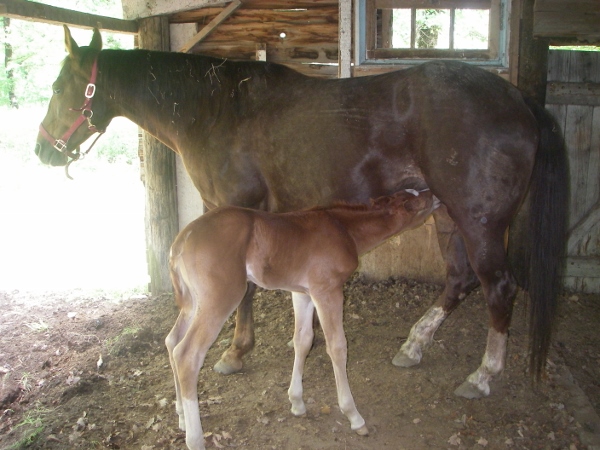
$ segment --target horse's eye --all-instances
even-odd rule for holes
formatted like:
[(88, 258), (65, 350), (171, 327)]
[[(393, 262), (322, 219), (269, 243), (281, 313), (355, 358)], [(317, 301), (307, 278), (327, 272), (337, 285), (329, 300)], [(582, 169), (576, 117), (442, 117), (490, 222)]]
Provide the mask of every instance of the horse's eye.
[(57, 95), (61, 93), (62, 91), (62, 89), (57, 87), (53, 87), (53, 94)]

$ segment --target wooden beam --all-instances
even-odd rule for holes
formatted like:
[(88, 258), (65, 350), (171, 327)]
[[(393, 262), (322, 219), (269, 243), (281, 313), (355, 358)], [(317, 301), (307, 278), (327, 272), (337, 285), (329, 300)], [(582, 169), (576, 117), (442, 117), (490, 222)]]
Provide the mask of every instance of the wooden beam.
[(138, 31), (138, 23), (134, 20), (125, 20), (74, 11), (66, 9), (24, 0), (0, 0), (0, 16), (24, 20), (60, 25), (65, 24), (81, 28), (91, 29), (95, 27), (105, 30), (127, 34), (136, 34)]
[(351, 77), (351, 60), (352, 38), (352, 0), (339, 0), (339, 15), (338, 40), (339, 44), (338, 57), (338, 78), (347, 78)]
[(185, 53), (186, 53), (195, 45), (202, 40), (218, 27), (218, 25), (224, 21), (239, 8), (242, 4), (240, 0), (234, 0), (219, 14), (206, 26), (197, 34), (191, 39), (187, 42), (184, 45), (179, 51)]
[[(150, 278), (150, 292), (154, 295), (166, 292), (172, 292), (172, 284), (170, 279), (168, 263), (170, 247), (179, 229), (178, 219), (176, 181), (176, 162), (175, 153), (145, 131), (143, 137), (146, 206), (145, 215), (147, 259)], [(139, 44), (140, 49), (170, 51), (168, 19), (164, 16), (140, 19)]]

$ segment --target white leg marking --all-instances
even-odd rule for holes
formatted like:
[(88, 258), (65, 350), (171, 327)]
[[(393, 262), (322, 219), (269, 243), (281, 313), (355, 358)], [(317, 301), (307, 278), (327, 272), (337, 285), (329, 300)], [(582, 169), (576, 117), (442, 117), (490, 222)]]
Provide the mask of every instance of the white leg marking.
[(292, 374), (290, 386), (288, 390), (288, 395), (292, 406), (291, 411), (295, 416), (300, 416), (306, 413), (306, 408), (302, 398), (303, 394), (303, 387), (302, 383), (305, 360), (310, 350), (314, 336), (313, 323), (314, 305), (309, 295), (297, 293), (292, 293), (293, 304), (295, 319), (295, 328), (293, 340), (295, 354)]
[(182, 402), (185, 418), (186, 430), (186, 444), (189, 450), (204, 450), (205, 448), (202, 425), (201, 424), (197, 398), (183, 398)]
[(447, 316), (441, 306), (437, 306), (429, 309), (412, 327), (408, 338), (392, 361), (393, 364), (400, 367), (410, 367), (419, 363), (422, 358), (422, 349), (431, 343), (435, 332)]
[(507, 338), (507, 333), (500, 333), (490, 327), (488, 334), (486, 351), (483, 357), (480, 367), (468, 377), (466, 381), (458, 388), (454, 391), (456, 395), (471, 399), (484, 397), (489, 395), (490, 391), (489, 383), (493, 377), (497, 375), (504, 369), (505, 365)]

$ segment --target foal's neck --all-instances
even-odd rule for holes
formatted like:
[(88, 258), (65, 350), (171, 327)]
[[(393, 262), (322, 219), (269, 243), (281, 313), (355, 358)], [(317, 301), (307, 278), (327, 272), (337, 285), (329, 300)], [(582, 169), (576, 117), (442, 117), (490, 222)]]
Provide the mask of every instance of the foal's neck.
[(400, 213), (385, 209), (381, 210), (356, 210), (334, 209), (328, 212), (342, 224), (354, 240), (359, 256), (364, 254), (376, 247), (387, 239), (400, 231), (411, 222)]

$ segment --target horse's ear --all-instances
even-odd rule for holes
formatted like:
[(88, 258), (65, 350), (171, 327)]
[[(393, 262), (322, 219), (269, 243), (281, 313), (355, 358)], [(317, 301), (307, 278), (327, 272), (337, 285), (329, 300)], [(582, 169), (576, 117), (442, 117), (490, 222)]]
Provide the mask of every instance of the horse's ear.
[(65, 34), (65, 47), (70, 56), (73, 57), (77, 55), (79, 48), (79, 47), (75, 41), (72, 37), (69, 28), (65, 25), (63, 25), (64, 30)]
[(102, 48), (102, 38), (99, 29), (96, 27), (94, 27), (92, 39), (90, 44), (89, 47), (95, 50), (100, 51)]

